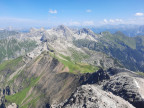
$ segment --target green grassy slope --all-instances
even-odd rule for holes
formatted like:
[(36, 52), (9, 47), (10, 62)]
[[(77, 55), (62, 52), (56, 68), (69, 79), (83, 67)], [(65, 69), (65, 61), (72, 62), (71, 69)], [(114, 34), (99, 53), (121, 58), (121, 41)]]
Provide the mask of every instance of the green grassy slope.
[(100, 35), (102, 35), (98, 42), (87, 40), (82, 39), (80, 40), (75, 40), (73, 43), (78, 47), (86, 47), (92, 50), (103, 52), (113, 57), (114, 58), (118, 59), (125, 67), (131, 70), (135, 71), (139, 70), (140, 71), (144, 71), (144, 65), (142, 64), (144, 61), (144, 54), (143, 56), (144, 50), (144, 41), (143, 37), (128, 37), (124, 35), (120, 32), (114, 33), (116, 34), (110, 34), (109, 32), (105, 32)]
[[(77, 60), (81, 58), (77, 58), (81, 56), (79, 54), (78, 56), (78, 52), (76, 57), (74, 56), (75, 59), (73, 61), (69, 56), (65, 56), (61, 54), (57, 55), (54, 55), (54, 53), (50, 53), (51, 55), (52, 56), (59, 60), (63, 65), (64, 63), (64, 66), (69, 68), (69, 72), (74, 73), (87, 73), (96, 72), (99, 68), (100, 67), (93, 66), (89, 64), (83, 63), (82, 63), (79, 61)], [(85, 57), (84, 55), (83, 57)]]
[[(25, 108), (23, 107), (28, 108), (26, 106), (28, 105), (23, 106), (22, 103), (26, 97), (30, 89), (35, 86), (40, 77), (36, 77), (38, 78), (31, 78), (29, 82), (29, 85), (25, 88), (21, 90), (22, 91), (15, 93), (17, 94), (12, 95), (8, 95), (4, 98), (8, 101), (6, 102), (13, 103), (14, 102), (22, 108)], [(35, 103), (34, 99), (35, 101), (35, 97), (32, 102), (32, 99), (29, 104), (31, 104)]]

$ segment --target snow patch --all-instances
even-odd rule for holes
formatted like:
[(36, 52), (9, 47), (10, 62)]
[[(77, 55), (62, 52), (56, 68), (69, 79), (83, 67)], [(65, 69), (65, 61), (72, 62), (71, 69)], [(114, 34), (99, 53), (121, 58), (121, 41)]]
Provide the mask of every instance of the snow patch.
[(134, 79), (134, 81), (136, 85), (137, 88), (141, 88), (140, 87), (137, 81)]
[(6, 108), (17, 108), (17, 107), (16, 103), (13, 103)]

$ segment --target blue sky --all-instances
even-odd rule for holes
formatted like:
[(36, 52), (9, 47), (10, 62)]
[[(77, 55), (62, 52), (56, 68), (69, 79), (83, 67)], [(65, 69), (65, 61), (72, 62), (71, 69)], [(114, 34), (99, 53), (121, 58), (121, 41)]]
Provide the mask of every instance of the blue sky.
[(144, 0), (0, 0), (0, 27), (12, 26), (19, 27), (36, 27), (34, 26), (40, 27), (44, 26), (45, 27), (58, 25), (63, 24), (70, 26), (99, 26), (109, 24), (115, 25), (118, 24), (144, 24)]

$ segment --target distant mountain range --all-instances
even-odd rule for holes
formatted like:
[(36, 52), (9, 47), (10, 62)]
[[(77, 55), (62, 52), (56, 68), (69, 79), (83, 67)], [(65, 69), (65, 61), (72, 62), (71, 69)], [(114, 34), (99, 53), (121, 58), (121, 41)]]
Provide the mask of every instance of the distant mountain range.
[[(99, 34), (101, 32), (108, 31), (113, 34), (114, 33), (118, 31), (124, 32), (123, 33), (127, 36), (131, 37), (138, 36), (143, 36), (144, 34), (144, 25), (138, 25), (130, 24), (128, 25), (124, 24), (120, 24), (118, 25), (111, 25), (95, 26), (69, 26), (69, 28), (74, 29), (88, 28), (92, 30), (94, 32)], [(15, 28), (11, 27), (11, 28), (0, 29), (0, 32), (3, 32), (3, 30), (7, 30), (12, 32), (16, 31), (15, 32), (17, 31), (25, 33), (29, 32), (30, 28)], [(55, 28), (53, 27), (43, 27), (46, 29)], [(37, 27), (35, 28), (39, 28), (41, 27)]]
[(95, 33), (99, 33), (104, 31), (108, 31), (112, 33), (114, 33), (118, 31), (124, 32), (123, 33), (127, 36), (132, 37), (136, 36), (140, 36), (144, 35), (144, 25), (139, 26), (137, 25), (105, 25), (107, 26), (95, 27), (90, 27), (90, 29), (92, 29)]
[(144, 36), (138, 36), (132, 37), (126, 36), (123, 32), (119, 31), (112, 33), (108, 31), (97, 33), (94, 32), (90, 29), (86, 28), (76, 29), (72, 29), (63, 25), (58, 26), (58, 27), (50, 29), (45, 29), (43, 28), (39, 29), (33, 28), (28, 31), (30, 32), (20, 32), (4, 30), (0, 32), (0, 101), (0, 108), (69, 108), (130, 108), (144, 108), (144, 72)]

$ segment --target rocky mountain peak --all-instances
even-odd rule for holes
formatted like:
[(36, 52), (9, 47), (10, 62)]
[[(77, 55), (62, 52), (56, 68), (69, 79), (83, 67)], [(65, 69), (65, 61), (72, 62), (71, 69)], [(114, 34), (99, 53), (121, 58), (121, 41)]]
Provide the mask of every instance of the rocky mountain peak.
[(87, 28), (83, 28), (79, 30), (76, 32), (76, 34), (81, 35), (85, 34), (88, 35), (97, 40), (98, 36), (99, 35), (97, 35), (91, 30)]
[(59, 25), (55, 30), (57, 31), (61, 30), (62, 31), (69, 31), (70, 30), (67, 26), (63, 25)]
[(72, 32), (70, 29), (69, 27), (68, 29), (68, 27), (64, 25), (61, 25), (56, 28), (54, 30), (60, 34), (61, 34), (66, 37), (67, 37), (71, 36)]
[(91, 30), (86, 28), (81, 28), (83, 29), (78, 30), (78, 34), (84, 33), (89, 34), (94, 34), (92, 30), (91, 32)]

